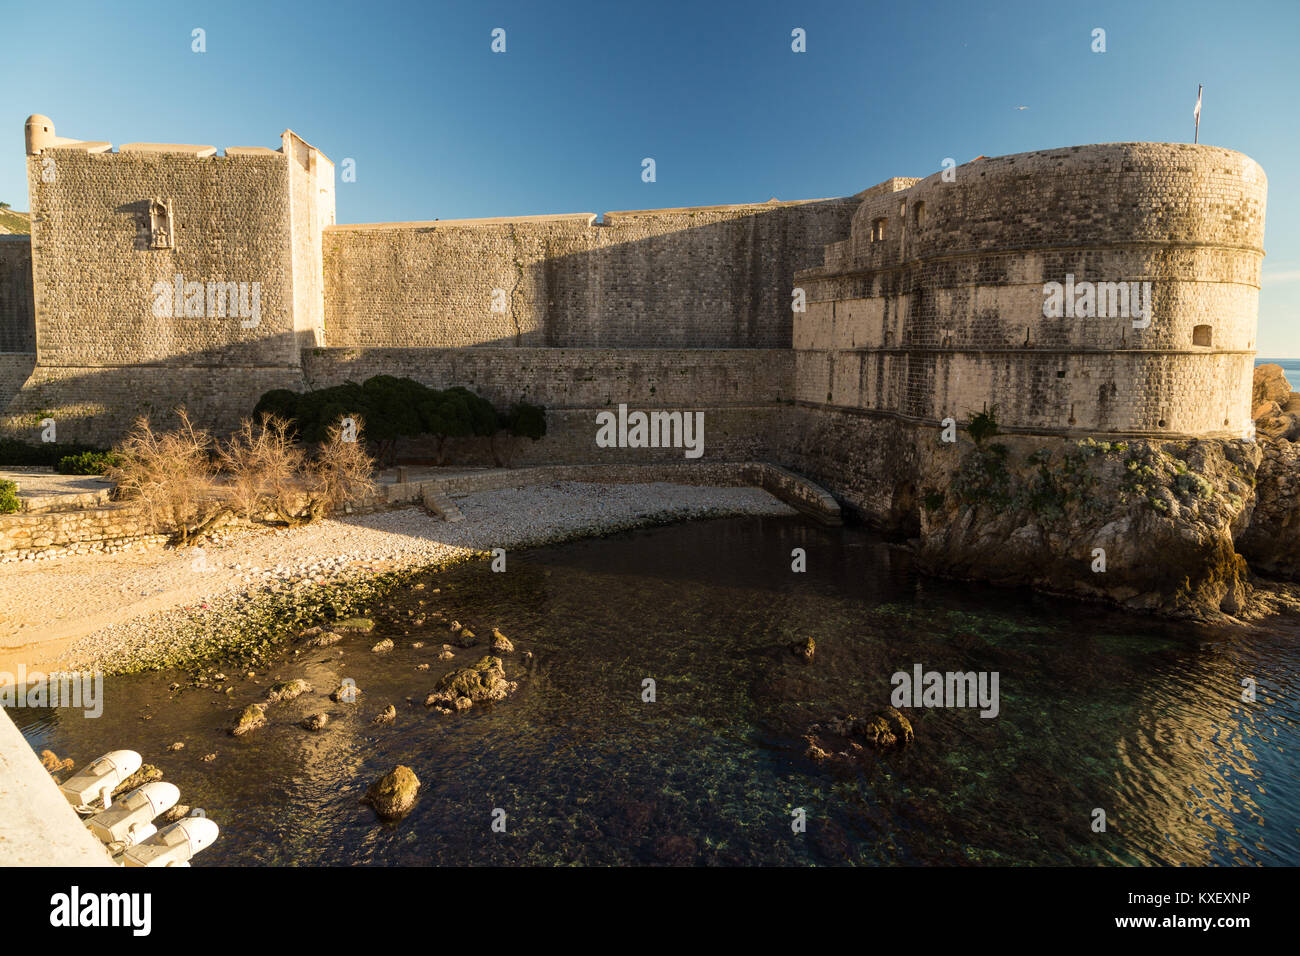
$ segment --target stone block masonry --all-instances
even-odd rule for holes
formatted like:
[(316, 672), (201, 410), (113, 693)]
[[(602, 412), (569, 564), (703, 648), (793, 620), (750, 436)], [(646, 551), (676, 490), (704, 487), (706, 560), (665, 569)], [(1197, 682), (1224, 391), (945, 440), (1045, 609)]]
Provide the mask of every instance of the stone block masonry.
[(790, 348), (791, 338), (791, 291), (796, 270), (819, 263), (823, 245), (847, 234), (856, 198), (609, 213), (598, 223), (592, 214), (507, 219), (340, 226), (325, 230), (326, 336), (330, 346), (375, 348), (493, 346), (584, 348)]
[[(35, 353), (35, 313), (32, 295), (32, 258), (30, 237), (26, 235), (0, 235), (0, 353)], [(0, 401), (5, 393), (0, 392)]]
[[(798, 399), (811, 405), (877, 411), (935, 424), (946, 416), (964, 422), (976, 411), (995, 406), (1004, 429), (1053, 433), (1241, 437), (1248, 427), (1267, 180), (1259, 166), (1241, 154), (1209, 146), (1138, 143), (1075, 147), (980, 160), (921, 181), (901, 181), (862, 200), (848, 238), (827, 247), (825, 264), (801, 272), (796, 281), (808, 289), (809, 309), (795, 319), (794, 346), (799, 355)], [(1150, 314), (1144, 319), (1088, 307), (1045, 318), (1045, 285), (1077, 281), (1107, 284), (1107, 296), (1133, 285), (1151, 288)]]

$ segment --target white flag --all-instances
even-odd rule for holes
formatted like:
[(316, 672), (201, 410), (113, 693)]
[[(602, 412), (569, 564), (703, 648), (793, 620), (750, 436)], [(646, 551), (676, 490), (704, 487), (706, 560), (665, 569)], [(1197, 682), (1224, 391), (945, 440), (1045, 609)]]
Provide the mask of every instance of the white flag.
[(1198, 123), (1200, 117), (1202, 101), (1202, 89), (1198, 87), (1198, 96), (1194, 112), (1194, 118)]

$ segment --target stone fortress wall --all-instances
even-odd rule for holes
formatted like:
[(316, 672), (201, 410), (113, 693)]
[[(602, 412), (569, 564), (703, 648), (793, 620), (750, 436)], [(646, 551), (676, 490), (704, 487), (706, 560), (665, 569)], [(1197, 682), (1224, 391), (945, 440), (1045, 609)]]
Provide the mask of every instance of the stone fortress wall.
[[(1049, 435), (1239, 436), (1248, 420), (1266, 187), (1261, 168), (1243, 155), (1210, 146), (1114, 143), (983, 159), (922, 179), (892, 179), (849, 198), (621, 213), (335, 226), (333, 167), (321, 153), (287, 130), (278, 150), (140, 144), (120, 147), (58, 139), (47, 119), (33, 116), (28, 158), (32, 213), (30, 325), (11, 283), (22, 280), (23, 242), (0, 243), (0, 402), (0, 432), (34, 440), (41, 417), (56, 418), (60, 440), (111, 444), (135, 418), (184, 403), (208, 428), (230, 429), (270, 387), (315, 388), (385, 372), (441, 386), (467, 384), (500, 404), (521, 397), (548, 405), (549, 436), (522, 449), (521, 463), (680, 460), (680, 449), (597, 449), (594, 414), (618, 406), (706, 411), (706, 460), (763, 458), (803, 471), (875, 518), (907, 508), (918, 443), (949, 416), (960, 422), (994, 404), (1003, 429)], [(1152, 283), (1152, 315), (1146, 329), (1122, 318), (1044, 318), (1044, 285), (1068, 274), (1080, 281)], [(160, 319), (153, 311), (155, 283), (177, 274), (189, 281), (261, 282), (261, 321), (249, 329), (235, 317), (204, 314)], [(791, 310), (796, 287), (806, 294), (806, 311)]]
[(345, 226), (325, 229), (326, 323), (331, 346), (360, 347), (790, 348), (791, 338), (791, 279), (797, 270), (821, 263), (821, 247), (847, 234), (857, 201), (853, 198), (608, 213), (598, 222), (594, 214)]
[(25, 235), (0, 235), (0, 353), (35, 354), (35, 318), (32, 294), (32, 262), (30, 238)]
[[(847, 239), (828, 245), (825, 264), (799, 273), (795, 282), (807, 289), (810, 305), (795, 321), (799, 400), (812, 404), (890, 412), (913, 421), (966, 420), (972, 413), (996, 404), (1000, 425), (1009, 430), (1239, 437), (1249, 421), (1266, 184), (1261, 167), (1243, 155), (1214, 147), (1168, 144), (1115, 144), (1043, 151), (981, 160), (921, 181), (892, 181), (893, 189), (864, 198)], [(1044, 283), (1065, 282), (1068, 274), (1077, 282), (1150, 283), (1152, 313), (1145, 329), (1125, 317), (1044, 317)]]

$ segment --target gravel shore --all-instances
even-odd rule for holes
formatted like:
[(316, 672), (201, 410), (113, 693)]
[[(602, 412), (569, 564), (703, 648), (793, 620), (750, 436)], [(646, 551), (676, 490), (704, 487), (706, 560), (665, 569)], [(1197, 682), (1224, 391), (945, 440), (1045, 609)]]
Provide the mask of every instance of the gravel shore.
[(290, 530), (253, 529), (215, 536), (198, 547), (82, 556), (6, 567), (0, 614), (9, 660), (21, 659), (29, 669), (74, 669), (131, 670), (184, 659), (189, 645), (235, 628), (259, 598), (364, 580), (382, 572), (445, 565), (499, 548), (520, 548), (633, 527), (686, 519), (743, 515), (793, 515), (795, 510), (757, 488), (645, 484), (599, 484), (566, 482), (468, 494), (454, 499), (466, 520), (449, 524), (415, 507), (328, 520)]

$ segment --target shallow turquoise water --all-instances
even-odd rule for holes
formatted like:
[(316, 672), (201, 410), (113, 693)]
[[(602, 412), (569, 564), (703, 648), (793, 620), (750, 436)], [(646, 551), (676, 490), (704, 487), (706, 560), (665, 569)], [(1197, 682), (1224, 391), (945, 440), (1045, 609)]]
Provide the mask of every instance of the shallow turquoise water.
[[(862, 530), (817, 528), (798, 518), (700, 521), (510, 554), (504, 575), (477, 564), (436, 576), (375, 612), (378, 629), (328, 649), (306, 651), (224, 695), (192, 688), (170, 696), (166, 685), (192, 677), (170, 672), (110, 680), (105, 716), (90, 721), (71, 711), (11, 711), (33, 745), (82, 762), (110, 748), (134, 747), (224, 828), (221, 839), (195, 863), (219, 864), (972, 864), (1300, 864), (1300, 770), (1297, 766), (1300, 622), (1247, 631), (1217, 631), (1142, 619), (1072, 602), (919, 578), (907, 553)], [(1001, 713), (993, 720), (966, 709), (912, 711), (917, 741), (856, 771), (806, 761), (801, 735), (810, 723), (837, 714), (871, 712), (889, 703), (890, 675), (919, 663), (928, 669), (998, 671)], [(484, 649), (460, 650), (451, 664), (436, 660), (447, 626), (428, 617), (435, 608), (486, 636), (495, 625), (536, 657), (530, 668), (513, 658), (507, 669), (521, 689), (505, 702), (452, 717), (426, 711), (421, 702), (443, 671), (476, 660)], [(358, 800), (369, 783), (397, 763), (411, 765), (423, 783), (417, 807), (399, 824), (381, 824)], [(316, 693), (270, 708), (271, 725), (239, 740), (223, 733), (243, 705), (264, 698), (271, 678), (309, 678)], [(325, 697), (346, 676), (365, 692), (358, 705), (333, 704)], [(818, 642), (814, 663), (797, 661), (786, 645), (809, 634)], [(321, 709), (335, 718), (321, 734), (301, 730), (296, 721)], [(373, 727), (368, 719), (391, 701), (399, 710), (394, 727)], [(1241, 678), (1258, 681), (1258, 703), (1240, 701)], [(808, 572), (790, 572), (794, 547), (807, 549)], [(367, 650), (384, 635), (399, 645), (387, 656)], [(807, 833), (790, 830), (795, 807), (807, 812)], [(1090, 829), (1094, 807), (1108, 814), (1105, 834)], [(641, 700), (646, 678), (656, 681), (657, 701)], [(491, 830), (497, 808), (505, 812), (506, 833)]]

